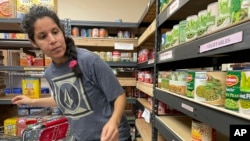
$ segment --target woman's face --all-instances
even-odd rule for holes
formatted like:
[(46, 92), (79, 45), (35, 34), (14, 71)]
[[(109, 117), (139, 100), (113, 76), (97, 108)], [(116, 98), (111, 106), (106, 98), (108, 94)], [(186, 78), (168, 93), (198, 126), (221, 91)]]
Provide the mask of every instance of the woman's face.
[(66, 45), (63, 33), (62, 31), (53, 20), (49, 17), (42, 17), (44, 18), (37, 19), (37, 20), (34, 24), (34, 42), (32, 42), (32, 45), (35, 47), (40, 48), (43, 52), (43, 53), (52, 58), (52, 59), (55, 63), (60, 64), (64, 62), (68, 58), (64, 56), (66, 49)]

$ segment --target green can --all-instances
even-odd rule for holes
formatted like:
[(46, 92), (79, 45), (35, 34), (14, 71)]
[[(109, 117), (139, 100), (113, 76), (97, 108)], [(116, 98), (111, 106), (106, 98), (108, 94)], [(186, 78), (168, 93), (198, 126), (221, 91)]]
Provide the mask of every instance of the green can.
[(226, 90), (225, 97), (226, 95), (224, 106), (225, 108), (230, 110), (237, 111), (239, 110), (239, 106), (238, 102), (240, 97), (241, 90), (240, 92), (241, 78), (241, 71), (228, 71), (226, 77)]

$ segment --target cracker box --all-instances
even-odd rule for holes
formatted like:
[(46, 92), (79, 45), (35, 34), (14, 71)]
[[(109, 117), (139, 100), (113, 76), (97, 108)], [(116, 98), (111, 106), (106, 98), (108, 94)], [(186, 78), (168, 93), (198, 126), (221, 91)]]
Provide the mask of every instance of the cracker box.
[(22, 81), (22, 89), (23, 95), (25, 95), (31, 98), (40, 98), (41, 92), (41, 85), (40, 78), (24, 78)]
[(16, 124), (17, 118), (15, 117), (10, 117), (12, 118), (8, 118), (4, 120), (4, 134), (16, 136)]

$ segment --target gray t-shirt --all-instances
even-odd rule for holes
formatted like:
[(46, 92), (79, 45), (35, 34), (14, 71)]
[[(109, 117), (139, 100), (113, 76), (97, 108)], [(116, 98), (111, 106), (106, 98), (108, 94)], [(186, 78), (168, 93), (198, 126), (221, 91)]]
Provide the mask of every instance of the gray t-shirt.
[[(112, 115), (113, 109), (113, 101), (120, 95), (124, 92), (112, 70), (99, 56), (85, 49), (77, 48), (78, 63), (83, 73), (82, 79), (77, 78), (69, 67), (69, 61), (62, 65), (57, 65), (53, 63), (46, 69), (45, 73), (45, 77), (48, 81), (53, 91), (53, 95), (55, 100), (58, 104), (61, 110), (64, 114), (69, 120), (71, 126), (70, 126), (77, 140), (82, 141), (96, 141), (100, 139), (102, 128)], [(126, 140), (130, 135), (130, 128), (125, 116), (123, 116), (119, 128), (119, 134), (120, 138), (119, 141)]]

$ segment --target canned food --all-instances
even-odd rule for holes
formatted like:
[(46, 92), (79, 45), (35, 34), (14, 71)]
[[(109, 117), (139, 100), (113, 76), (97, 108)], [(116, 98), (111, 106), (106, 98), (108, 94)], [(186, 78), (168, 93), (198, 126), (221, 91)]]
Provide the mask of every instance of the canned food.
[(125, 31), (124, 34), (124, 38), (130, 38), (130, 32), (129, 31)]
[(87, 29), (81, 29), (81, 37), (87, 37), (86, 30)]
[(72, 30), (72, 36), (76, 37), (79, 36), (79, 29), (77, 27), (73, 27)]
[(97, 28), (93, 28), (92, 31), (92, 37), (95, 37), (93, 38), (99, 37), (99, 29)]

